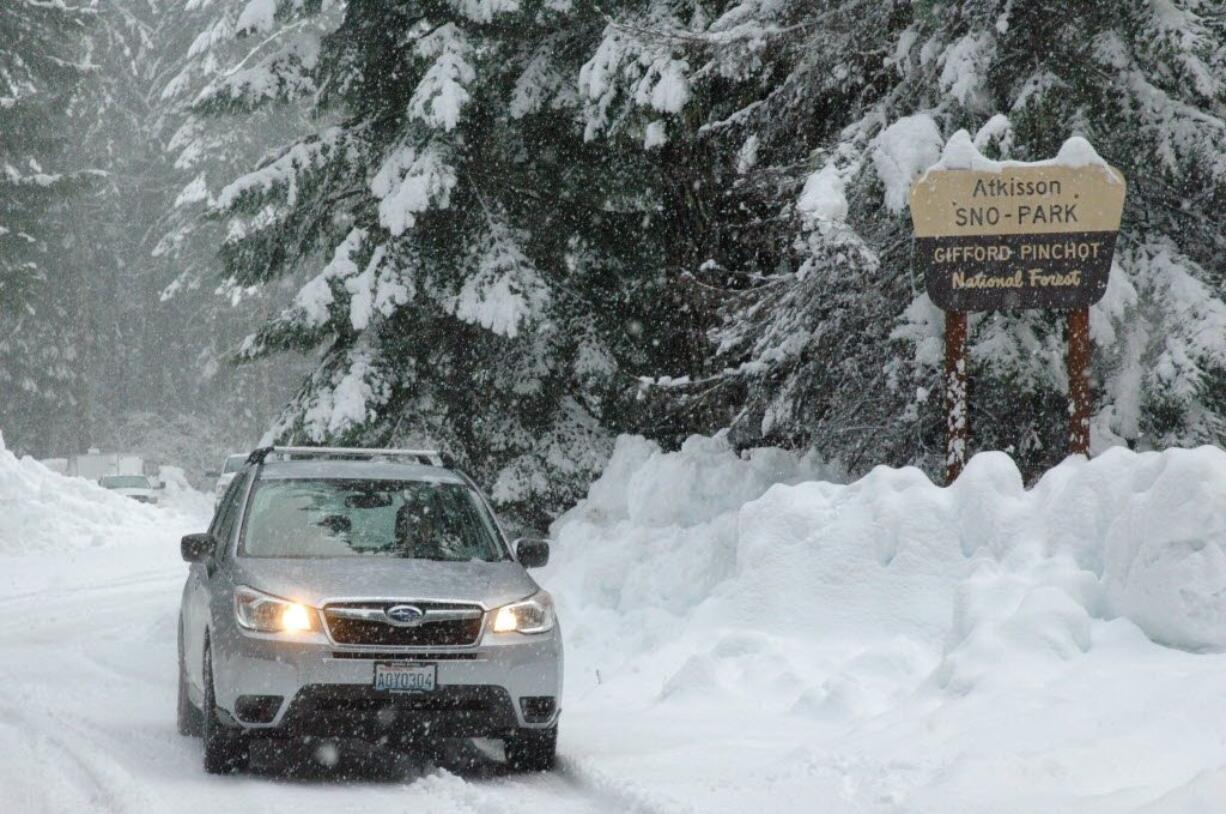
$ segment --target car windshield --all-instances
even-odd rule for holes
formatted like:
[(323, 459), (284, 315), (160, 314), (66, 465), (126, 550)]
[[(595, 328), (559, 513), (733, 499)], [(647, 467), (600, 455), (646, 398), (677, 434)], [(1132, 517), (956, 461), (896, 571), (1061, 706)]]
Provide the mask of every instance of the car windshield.
[(377, 556), (450, 561), (498, 561), (507, 557), (487, 510), (470, 487), (459, 483), (418, 481), (302, 479), (259, 481), (254, 489), (244, 523), (242, 554), (249, 557), (310, 558)]
[(111, 476), (105, 476), (100, 479), (100, 485), (109, 489), (132, 488), (150, 488), (150, 484), (147, 478), (143, 476), (127, 475), (113, 475)]
[(247, 456), (243, 455), (234, 455), (226, 458), (223, 466), (222, 473), (227, 474), (235, 473), (241, 469), (246, 460)]

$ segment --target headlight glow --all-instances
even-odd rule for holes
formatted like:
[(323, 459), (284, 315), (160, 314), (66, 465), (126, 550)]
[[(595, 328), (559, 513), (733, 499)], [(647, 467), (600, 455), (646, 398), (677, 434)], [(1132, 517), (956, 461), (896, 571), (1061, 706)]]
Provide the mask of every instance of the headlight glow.
[(282, 612), (280, 621), (281, 629), (285, 631), (306, 631), (312, 628), (310, 615), (306, 607), (300, 604), (294, 603), (286, 606)]
[(526, 600), (501, 607), (497, 610), (493, 621), (492, 630), (498, 633), (517, 632), (525, 634), (534, 634), (547, 632), (555, 626), (555, 614), (552, 599), (548, 593), (542, 591)]
[(304, 605), (269, 595), (244, 586), (235, 589), (235, 608), (236, 620), (241, 627), (258, 632), (271, 633), (295, 633), (309, 631), (315, 628), (315, 615), (313, 610)]

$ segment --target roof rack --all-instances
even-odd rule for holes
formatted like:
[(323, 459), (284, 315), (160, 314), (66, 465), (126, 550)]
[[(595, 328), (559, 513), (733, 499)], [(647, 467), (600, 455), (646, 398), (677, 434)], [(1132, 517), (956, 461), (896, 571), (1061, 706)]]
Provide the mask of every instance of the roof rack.
[(434, 466), (447, 466), (446, 458), (438, 450), (413, 449), (282, 446), (269, 446), (253, 450), (247, 459), (247, 463), (262, 464), (271, 456), (279, 456), (282, 460), (327, 458), (334, 459), (369, 459), (410, 458), (419, 463)]

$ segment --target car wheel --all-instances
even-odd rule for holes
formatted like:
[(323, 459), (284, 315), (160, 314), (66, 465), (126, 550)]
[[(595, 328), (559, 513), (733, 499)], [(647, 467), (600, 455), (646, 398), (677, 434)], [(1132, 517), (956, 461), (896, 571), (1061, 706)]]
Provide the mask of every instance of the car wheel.
[(520, 729), (515, 734), (504, 739), (504, 750), (508, 766), (516, 771), (537, 772), (549, 771), (554, 767), (556, 756), (557, 726), (546, 729)]
[(205, 641), (203, 674), (204, 684), (203, 734), (204, 770), (210, 774), (225, 774), (243, 770), (247, 766), (249, 755), (248, 744), (243, 733), (227, 729), (218, 718), (215, 697), (210, 642)]
[(181, 619), (178, 631), (178, 689), (177, 712), (177, 729), (179, 734), (185, 736), (199, 737), (202, 733), (202, 713), (192, 704), (188, 690), (185, 666), (182, 624)]

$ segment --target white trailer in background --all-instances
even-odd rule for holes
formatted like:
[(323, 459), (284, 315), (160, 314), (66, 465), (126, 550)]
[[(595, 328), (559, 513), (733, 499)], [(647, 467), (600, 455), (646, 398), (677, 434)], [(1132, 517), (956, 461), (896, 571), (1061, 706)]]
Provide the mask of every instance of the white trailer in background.
[(116, 453), (102, 453), (96, 449), (91, 449), (87, 454), (74, 456), (68, 458), (66, 474), (95, 481), (106, 475), (144, 475), (144, 462), (141, 456)]
[(62, 475), (66, 475), (68, 470), (68, 458), (50, 458), (48, 459), (41, 459), (40, 462), (48, 469)]

